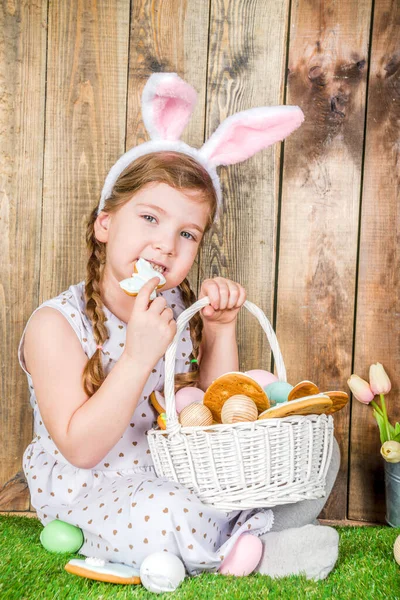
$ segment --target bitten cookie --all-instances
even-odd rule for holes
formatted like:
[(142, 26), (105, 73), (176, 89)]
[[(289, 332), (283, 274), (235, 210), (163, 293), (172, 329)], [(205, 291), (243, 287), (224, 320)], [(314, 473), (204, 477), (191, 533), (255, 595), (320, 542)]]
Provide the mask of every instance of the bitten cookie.
[(101, 559), (95, 558), (86, 558), (85, 560), (79, 559), (71, 559), (65, 566), (65, 570), (69, 573), (95, 580), (112, 583), (125, 584), (140, 584), (141, 582), (139, 574), (139, 570), (124, 564), (107, 562)]
[[(134, 266), (134, 272), (130, 278), (122, 280), (119, 284), (122, 289), (130, 296), (137, 296), (140, 290), (146, 282), (154, 277), (158, 277), (160, 281), (156, 289), (163, 287), (166, 283), (166, 280), (160, 270), (156, 270), (152, 264), (141, 257), (136, 262)], [(150, 296), (150, 300), (154, 300), (156, 297), (156, 290), (154, 290)]]

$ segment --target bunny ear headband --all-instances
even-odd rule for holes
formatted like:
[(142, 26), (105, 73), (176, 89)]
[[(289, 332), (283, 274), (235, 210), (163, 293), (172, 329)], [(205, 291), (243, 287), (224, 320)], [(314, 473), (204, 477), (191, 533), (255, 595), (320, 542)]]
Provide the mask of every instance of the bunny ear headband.
[(216, 169), (220, 165), (235, 164), (246, 160), (259, 151), (283, 139), (300, 126), (304, 119), (303, 111), (297, 106), (257, 107), (237, 113), (225, 119), (200, 149), (191, 147), (179, 139), (193, 112), (197, 99), (197, 94), (194, 88), (181, 79), (176, 73), (154, 73), (149, 78), (144, 88), (142, 96), (142, 112), (143, 120), (152, 140), (134, 147), (121, 156), (109, 171), (104, 184), (98, 209), (98, 213), (103, 210), (105, 201), (111, 194), (115, 182), (124, 169), (137, 158), (146, 154), (163, 151), (173, 151), (189, 155), (204, 167), (211, 177), (218, 199), (217, 218), (222, 204), (222, 198), (220, 182)]

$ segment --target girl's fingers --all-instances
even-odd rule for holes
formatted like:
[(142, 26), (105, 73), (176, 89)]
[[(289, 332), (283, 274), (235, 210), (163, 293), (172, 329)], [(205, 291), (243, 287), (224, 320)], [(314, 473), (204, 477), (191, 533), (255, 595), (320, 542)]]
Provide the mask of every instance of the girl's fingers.
[(240, 294), (240, 290), (238, 286), (234, 285), (236, 286), (231, 286), (229, 289), (229, 298), (227, 308), (230, 309), (237, 308)]
[(153, 301), (149, 309), (153, 312), (157, 312), (158, 314), (162, 314), (163, 312), (167, 307), (167, 302), (164, 297), (160, 296), (157, 296)]
[(160, 281), (158, 277), (154, 277), (145, 283), (139, 292), (136, 298), (135, 304), (135, 308), (143, 311), (147, 310), (148, 306), (150, 302), (150, 297), (151, 293), (155, 290)]
[(239, 298), (237, 302), (237, 306), (243, 306), (244, 302), (246, 301), (247, 295), (245, 288), (244, 289), (241, 285), (240, 288)]
[(171, 308), (167, 306), (162, 312), (161, 315), (161, 317), (169, 323), (170, 321), (174, 319), (174, 314)]
[(218, 309), (220, 310), (224, 310), (229, 307), (228, 306), (230, 294), (230, 290), (227, 284), (223, 283), (219, 283), (219, 305)]

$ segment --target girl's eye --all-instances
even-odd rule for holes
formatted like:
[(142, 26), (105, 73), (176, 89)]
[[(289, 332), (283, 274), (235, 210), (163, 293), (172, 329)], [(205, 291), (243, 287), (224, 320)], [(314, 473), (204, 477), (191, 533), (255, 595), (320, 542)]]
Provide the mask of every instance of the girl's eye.
[[(196, 241), (195, 237), (191, 234), (188, 232), (182, 232), (183, 237), (186, 237), (186, 239), (193, 239), (191, 240)], [(186, 234), (190, 237), (187, 237), (183, 234)]]
[(149, 215), (143, 215), (143, 218), (149, 222), (154, 222), (152, 221), (150, 220), (153, 219), (154, 219), (154, 221), (156, 220), (153, 216)]

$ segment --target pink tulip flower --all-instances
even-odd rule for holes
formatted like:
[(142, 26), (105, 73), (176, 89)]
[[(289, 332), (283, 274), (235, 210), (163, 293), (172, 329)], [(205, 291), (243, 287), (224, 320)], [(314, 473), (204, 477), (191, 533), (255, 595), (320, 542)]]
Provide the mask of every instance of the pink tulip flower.
[(350, 389), (354, 397), (359, 401), (364, 404), (369, 404), (373, 400), (375, 395), (371, 389), (369, 383), (358, 376), (359, 375), (352, 374), (350, 378), (347, 381), (348, 386)]
[(374, 394), (378, 395), (383, 394), (387, 394), (391, 389), (391, 383), (389, 378), (384, 368), (381, 363), (371, 364), (369, 373), (370, 387)]

